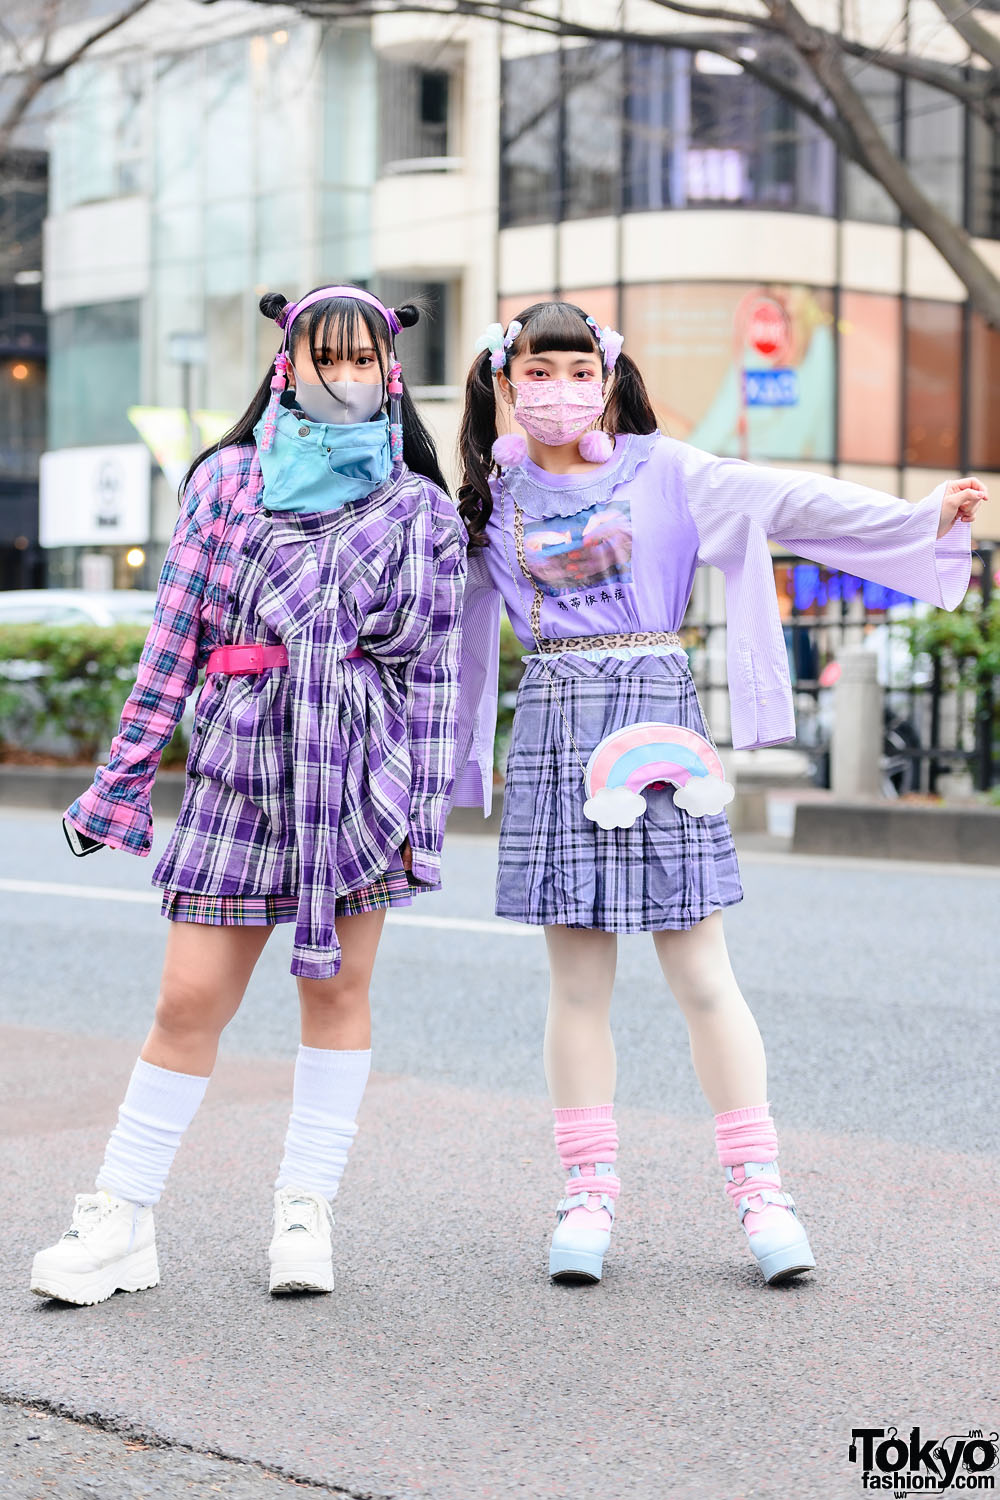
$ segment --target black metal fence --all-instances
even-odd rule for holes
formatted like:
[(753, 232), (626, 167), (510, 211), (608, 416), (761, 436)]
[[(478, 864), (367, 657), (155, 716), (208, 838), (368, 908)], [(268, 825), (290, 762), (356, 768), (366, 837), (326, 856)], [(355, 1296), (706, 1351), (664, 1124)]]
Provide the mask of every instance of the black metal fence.
[[(942, 776), (965, 769), (979, 791), (1000, 784), (1000, 693), (995, 681), (988, 677), (972, 681), (951, 671), (939, 652), (914, 655), (910, 646), (910, 624), (928, 614), (928, 608), (892, 591), (793, 557), (775, 556), (774, 564), (796, 709), (797, 737), (793, 746), (809, 754), (815, 783), (829, 785), (829, 756), (837, 659), (845, 649), (873, 649), (879, 660), (879, 679), (885, 689), (882, 767), (883, 790), (890, 795), (917, 792), (936, 793)], [(724, 619), (689, 624), (686, 628), (694, 675), (700, 693), (707, 696), (726, 688), (724, 669)], [(974, 555), (970, 607), (986, 616), (994, 591), (997, 550), (984, 543)]]

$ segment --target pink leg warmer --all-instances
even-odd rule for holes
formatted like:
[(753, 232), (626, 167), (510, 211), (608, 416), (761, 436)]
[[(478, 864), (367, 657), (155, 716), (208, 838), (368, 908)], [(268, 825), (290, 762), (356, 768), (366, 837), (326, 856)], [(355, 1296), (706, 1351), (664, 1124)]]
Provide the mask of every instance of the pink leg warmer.
[[(749, 1197), (750, 1209), (743, 1220), (743, 1226), (749, 1236), (788, 1212), (786, 1208), (773, 1204), (765, 1204), (758, 1194), (765, 1189), (781, 1192), (781, 1180), (777, 1164), (778, 1148), (777, 1135), (768, 1104), (735, 1109), (715, 1116), (716, 1144), (720, 1163), (733, 1169), (733, 1181), (726, 1181), (726, 1191), (735, 1207), (745, 1197)], [(774, 1164), (770, 1172), (752, 1177), (752, 1191), (747, 1194), (745, 1164), (750, 1163)]]
[(570, 1209), (564, 1222), (592, 1229), (611, 1230), (612, 1216), (601, 1205), (601, 1194), (615, 1202), (620, 1192), (620, 1181), (616, 1174), (603, 1174), (598, 1178), (595, 1170), (596, 1164), (615, 1164), (617, 1156), (618, 1135), (613, 1116), (613, 1104), (601, 1106), (553, 1110), (555, 1142), (563, 1168), (569, 1173), (573, 1167), (579, 1168), (580, 1177), (568, 1176), (565, 1191), (567, 1197), (577, 1196), (593, 1182), (595, 1190), (588, 1194), (588, 1205)]

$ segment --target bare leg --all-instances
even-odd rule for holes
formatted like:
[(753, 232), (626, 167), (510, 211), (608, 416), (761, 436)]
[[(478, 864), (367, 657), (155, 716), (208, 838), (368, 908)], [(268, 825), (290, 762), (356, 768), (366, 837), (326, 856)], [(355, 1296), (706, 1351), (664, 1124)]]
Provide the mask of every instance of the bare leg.
[(667, 981), (682, 1010), (688, 1026), (692, 1059), (696, 1075), (714, 1114), (767, 1102), (766, 1060), (760, 1032), (734, 977), (726, 945), (721, 912), (716, 912), (688, 930), (659, 931), (653, 934), (657, 955)]
[(544, 1042), (544, 1063), (550, 1095), (555, 1108), (583, 1108), (607, 1104), (613, 1100), (616, 1082), (616, 1055), (608, 1018), (616, 970), (617, 940), (614, 934), (556, 926), (545, 927), (550, 966), (550, 995)]
[(371, 1025), (369, 992), (372, 973), (386, 913), (377, 911), (337, 919), (337, 928), (342, 950), (341, 968), (335, 978), (324, 980), (298, 979), (301, 1014), (301, 1041), (306, 1047), (335, 1050), (363, 1050), (371, 1046)]
[(154, 1022), (140, 1054), (144, 1062), (178, 1073), (208, 1077), (214, 1068), (221, 1032), (237, 1012), (255, 966), (273, 929), (265, 926), (213, 926), (189, 923), (171, 923)]

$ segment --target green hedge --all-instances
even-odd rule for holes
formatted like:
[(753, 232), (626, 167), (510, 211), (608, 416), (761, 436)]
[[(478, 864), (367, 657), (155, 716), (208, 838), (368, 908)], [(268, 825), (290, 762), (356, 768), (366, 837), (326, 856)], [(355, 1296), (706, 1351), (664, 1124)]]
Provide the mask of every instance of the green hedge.
[[(37, 624), (0, 627), (0, 745), (9, 752), (36, 750), (47, 731), (70, 743), (66, 754), (74, 758), (94, 760), (105, 754), (118, 725), (121, 710), (133, 683), (146, 632), (143, 626), (62, 626)], [(505, 618), (501, 632), (497, 757), (500, 765), (505, 755), (513, 716), (513, 696), (523, 672), (523, 648)], [(164, 765), (183, 763), (187, 754), (186, 737), (180, 728), (163, 758)], [(25, 662), (45, 668), (43, 672), (25, 679), (19, 674)]]
[[(68, 743), (68, 756), (92, 760), (105, 753), (117, 729), (121, 710), (132, 686), (147, 631), (144, 626), (122, 625), (110, 627), (29, 624), (0, 627), (0, 742), (6, 750), (35, 750), (49, 733)], [(164, 764), (183, 762), (187, 752), (183, 733), (179, 730), (164, 756)], [(25, 663), (44, 669), (33, 676), (24, 676)]]
[(1000, 597), (992, 599), (985, 611), (976, 597), (969, 597), (953, 612), (937, 609), (909, 622), (909, 646), (914, 657), (925, 654), (941, 664), (943, 686), (976, 689), (1000, 677)]

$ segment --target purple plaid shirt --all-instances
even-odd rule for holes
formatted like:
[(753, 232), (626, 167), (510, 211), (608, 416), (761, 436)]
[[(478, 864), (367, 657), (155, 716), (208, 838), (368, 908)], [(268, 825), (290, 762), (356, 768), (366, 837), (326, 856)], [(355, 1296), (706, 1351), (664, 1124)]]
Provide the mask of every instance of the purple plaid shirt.
[[(299, 899), (292, 973), (328, 978), (340, 967), (334, 913), (336, 896), (364, 887), (384, 872), (407, 835), (412, 845), (414, 878), (438, 887), (444, 821), (454, 773), (459, 618), (465, 577), (465, 533), (452, 501), (429, 481), (396, 465), (389, 480), (364, 500), (332, 512), (302, 514), (261, 510), (262, 481), (255, 449), (231, 446), (206, 460), (193, 475), (161, 577), (154, 620), (109, 760), (66, 816), (81, 833), (141, 856), (151, 848), (150, 791), (157, 766), (210, 651), (219, 644), (284, 644), (290, 666), (251, 676), (211, 675), (198, 697), (183, 806), (153, 883), (170, 889), (217, 895), (294, 895)], [(345, 659), (358, 646), (364, 657)]]

